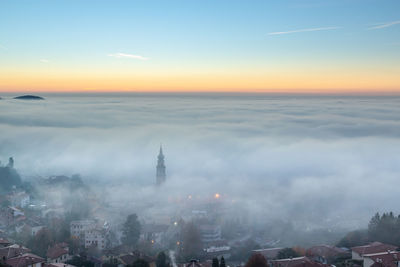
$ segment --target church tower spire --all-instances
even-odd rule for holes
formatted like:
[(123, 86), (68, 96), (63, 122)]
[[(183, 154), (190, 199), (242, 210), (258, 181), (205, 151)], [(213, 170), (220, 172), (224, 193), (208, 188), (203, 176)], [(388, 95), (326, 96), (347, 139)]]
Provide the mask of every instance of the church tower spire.
[(166, 174), (165, 170), (166, 168), (164, 162), (164, 157), (162, 149), (162, 148), (161, 144), (160, 147), (157, 164), (156, 169), (156, 184), (159, 185), (165, 182), (166, 180)]

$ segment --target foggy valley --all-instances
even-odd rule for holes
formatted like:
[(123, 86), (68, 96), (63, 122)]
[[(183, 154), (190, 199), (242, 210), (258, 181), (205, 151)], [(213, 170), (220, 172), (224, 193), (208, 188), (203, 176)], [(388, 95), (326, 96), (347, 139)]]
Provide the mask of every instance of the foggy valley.
[[(248, 238), (262, 237), (281, 246), (312, 245), (337, 242), (349, 231), (366, 228), (370, 218), (377, 212), (398, 212), (396, 180), (400, 169), (399, 136), (400, 131), (398, 98), (388, 97), (261, 95), (178, 94), (174, 95), (140, 94), (104, 96), (46, 95), (43, 101), (23, 101), (4, 96), (1, 102), (0, 121), (1, 125), (0, 152), (3, 166), (11, 155), (15, 162), (14, 166), (24, 182), (29, 182), (35, 192), (32, 199), (54, 208), (56, 213), (75, 213), (76, 219), (87, 216), (107, 221), (116, 228), (122, 224), (128, 214), (136, 213), (142, 224), (170, 224), (181, 219), (188, 221), (199, 212), (205, 212), (229, 232), (229, 227), (244, 228), (243, 237)], [(160, 145), (165, 156), (166, 182), (156, 187), (156, 166)], [(76, 179), (78, 186), (63, 180)]]

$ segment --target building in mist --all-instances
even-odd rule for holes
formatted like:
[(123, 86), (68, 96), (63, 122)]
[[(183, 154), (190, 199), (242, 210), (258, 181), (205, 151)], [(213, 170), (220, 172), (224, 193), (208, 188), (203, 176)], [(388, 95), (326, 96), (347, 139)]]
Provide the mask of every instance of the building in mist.
[(161, 145), (160, 147), (160, 151), (159, 152), (157, 164), (156, 169), (156, 184), (159, 185), (165, 182), (166, 180), (166, 169), (164, 161), (164, 157)]
[(24, 208), (30, 204), (30, 195), (25, 192), (26, 191), (22, 191), (16, 192), (18, 191), (13, 191), (7, 195), (7, 198), (12, 206)]
[(208, 224), (204, 224), (199, 226), (200, 233), (201, 235), (201, 239), (203, 243), (205, 245), (217, 242), (222, 240), (221, 227), (218, 225)]
[(70, 226), (71, 237), (79, 240), (80, 244), (88, 248), (93, 246), (101, 250), (106, 248), (109, 230), (109, 227), (107, 221), (102, 224), (93, 220), (81, 220), (79, 221), (71, 221)]

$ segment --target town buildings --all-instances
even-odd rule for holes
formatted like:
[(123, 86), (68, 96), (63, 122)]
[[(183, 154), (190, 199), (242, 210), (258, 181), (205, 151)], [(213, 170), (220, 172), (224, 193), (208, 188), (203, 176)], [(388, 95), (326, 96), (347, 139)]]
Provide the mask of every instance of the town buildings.
[(364, 255), (371, 254), (380, 253), (382, 252), (393, 251), (397, 249), (397, 247), (392, 245), (386, 244), (379, 242), (373, 242), (371, 243), (366, 245), (354, 247), (351, 248), (352, 254), (352, 259), (354, 260), (358, 260), (363, 261), (364, 257)]
[(87, 248), (91, 247), (95, 247), (100, 250), (106, 249), (107, 245), (107, 240), (109, 232), (109, 227), (107, 222), (100, 223), (99, 221), (91, 220), (81, 220), (79, 221), (71, 221), (70, 226), (71, 237), (79, 240), (80, 244)]

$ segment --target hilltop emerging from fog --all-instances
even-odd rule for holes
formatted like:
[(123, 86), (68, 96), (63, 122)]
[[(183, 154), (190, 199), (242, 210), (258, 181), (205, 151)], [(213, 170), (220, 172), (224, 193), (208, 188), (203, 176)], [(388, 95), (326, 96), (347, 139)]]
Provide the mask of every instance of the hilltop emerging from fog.
[(20, 96), (14, 97), (14, 99), (23, 100), (44, 100), (44, 98), (39, 96), (31, 95), (24, 95)]

